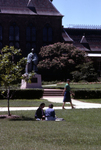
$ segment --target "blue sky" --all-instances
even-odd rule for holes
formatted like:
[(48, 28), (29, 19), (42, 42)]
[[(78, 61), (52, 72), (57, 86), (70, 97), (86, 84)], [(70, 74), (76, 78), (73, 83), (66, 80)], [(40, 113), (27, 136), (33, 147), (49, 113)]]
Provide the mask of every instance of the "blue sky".
[(62, 15), (64, 15), (63, 19), (62, 20), (62, 26), (63, 24), (65, 28), (66, 27), (69, 25), (87, 25), (91, 26), (92, 25), (96, 25), (101, 26), (101, 0), (53, 0), (53, 4), (58, 10)]

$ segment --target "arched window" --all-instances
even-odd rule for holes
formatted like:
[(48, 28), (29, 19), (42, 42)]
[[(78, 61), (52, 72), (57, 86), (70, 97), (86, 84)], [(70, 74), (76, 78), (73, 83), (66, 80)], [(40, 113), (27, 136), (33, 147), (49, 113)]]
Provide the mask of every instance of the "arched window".
[(2, 26), (0, 24), (0, 49), (2, 49)]
[(9, 30), (9, 44), (10, 46), (14, 46), (15, 48), (19, 48), (19, 27), (15, 24), (17, 23), (14, 23), (10, 25)]
[(31, 24), (29, 24), (26, 29), (26, 47), (27, 53), (29, 53), (31, 49), (32, 48), (36, 49), (36, 28)]
[(53, 39), (53, 36), (52, 29), (49, 24), (46, 24), (44, 28), (43, 29), (43, 45), (47, 45), (52, 43)]

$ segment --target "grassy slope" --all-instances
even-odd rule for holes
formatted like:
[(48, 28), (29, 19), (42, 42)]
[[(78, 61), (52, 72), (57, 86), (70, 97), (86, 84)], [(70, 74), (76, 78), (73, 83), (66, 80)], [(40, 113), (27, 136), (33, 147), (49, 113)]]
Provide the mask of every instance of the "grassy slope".
[(45, 150), (74, 150), (100, 150), (101, 148), (101, 109), (87, 109), (85, 110), (56, 110), (56, 115), (65, 119), (66, 120), (61, 122), (57, 122), (49, 121), (50, 122), (42, 121), (35, 121), (31, 119), (34, 115), (35, 111), (25, 111), (13, 112), (13, 114), (20, 115), (20, 116), (24, 115), (25, 116), (25, 120), (15, 120), (17, 121), (5, 119), (4, 120), (0, 120), (0, 149), (3, 150), (40, 150), (38, 149)]

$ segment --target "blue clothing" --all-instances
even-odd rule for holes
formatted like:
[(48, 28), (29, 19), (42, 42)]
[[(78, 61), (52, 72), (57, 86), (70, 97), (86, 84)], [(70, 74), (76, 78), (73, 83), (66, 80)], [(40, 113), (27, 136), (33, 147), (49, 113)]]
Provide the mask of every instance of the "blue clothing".
[(55, 112), (53, 108), (49, 108), (45, 110), (45, 117), (55, 117)]
[(55, 112), (53, 108), (49, 108), (45, 110), (45, 120), (48, 121), (55, 121), (56, 117), (55, 119)]

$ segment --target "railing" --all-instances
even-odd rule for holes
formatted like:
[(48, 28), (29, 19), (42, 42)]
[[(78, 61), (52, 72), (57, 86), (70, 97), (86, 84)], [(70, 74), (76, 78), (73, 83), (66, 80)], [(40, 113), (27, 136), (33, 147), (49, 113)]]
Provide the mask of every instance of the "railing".
[(78, 25), (70, 24), (66, 26), (68, 27), (67, 28), (82, 29), (101, 29), (101, 25)]

